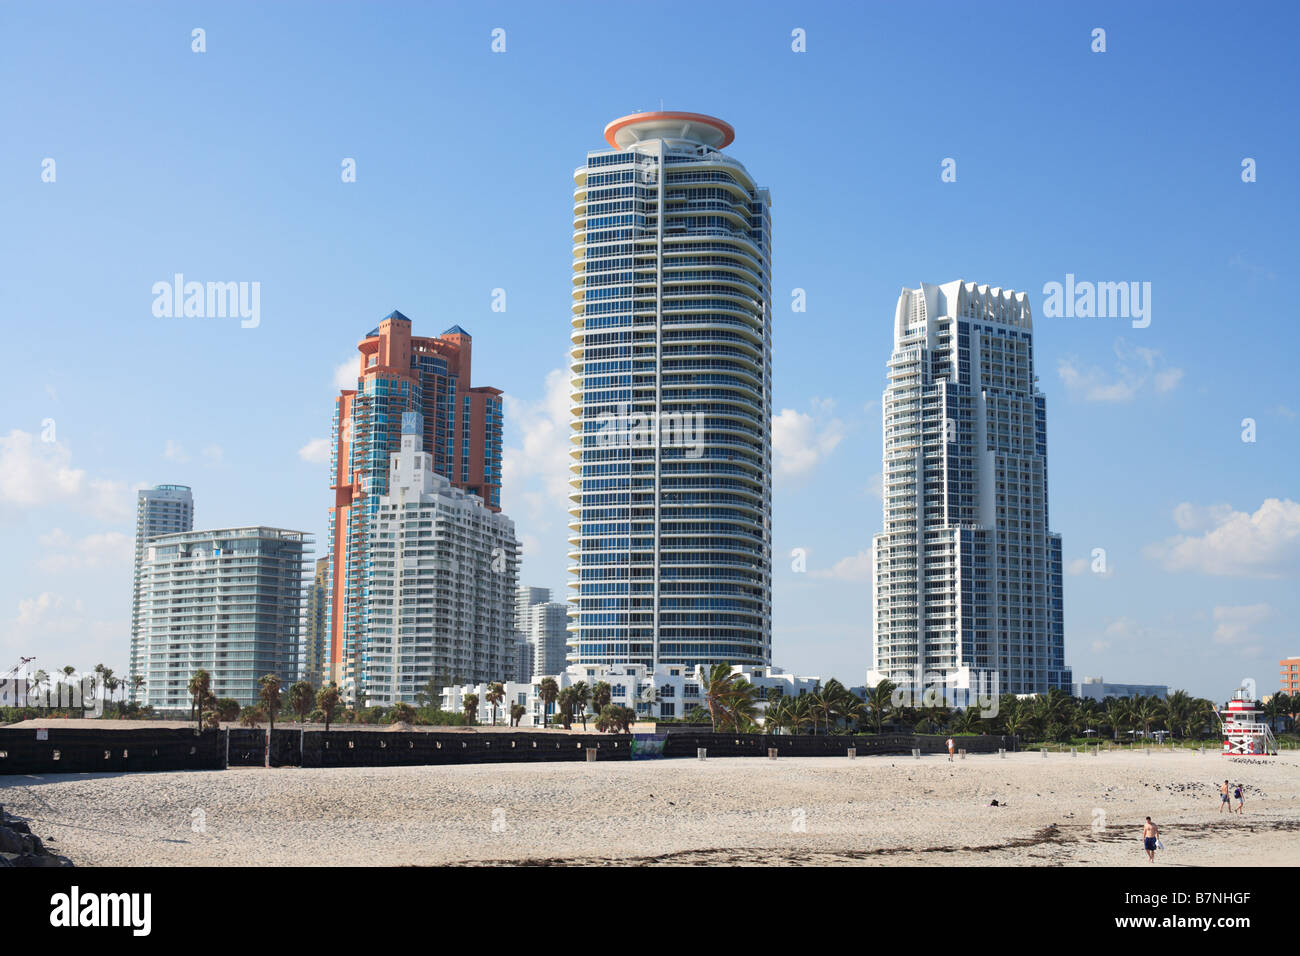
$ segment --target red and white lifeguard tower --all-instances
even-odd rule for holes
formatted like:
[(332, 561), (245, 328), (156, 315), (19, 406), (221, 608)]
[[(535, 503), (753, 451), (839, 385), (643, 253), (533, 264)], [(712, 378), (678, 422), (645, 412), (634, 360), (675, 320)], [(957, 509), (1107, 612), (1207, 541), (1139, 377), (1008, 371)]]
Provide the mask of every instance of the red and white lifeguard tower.
[(1222, 754), (1232, 756), (1264, 756), (1277, 754), (1277, 742), (1268, 723), (1261, 719), (1261, 712), (1248, 689), (1244, 687), (1237, 690), (1229, 701), (1225, 711), (1216, 710), (1222, 725), (1224, 740)]

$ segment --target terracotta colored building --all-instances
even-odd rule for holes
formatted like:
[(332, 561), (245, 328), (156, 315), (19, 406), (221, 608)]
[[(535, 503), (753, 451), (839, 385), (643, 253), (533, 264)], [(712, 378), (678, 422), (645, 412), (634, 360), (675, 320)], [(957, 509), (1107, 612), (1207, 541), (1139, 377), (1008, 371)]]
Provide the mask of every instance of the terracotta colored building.
[(389, 455), (400, 450), (402, 413), (414, 410), (424, 417), (423, 449), (433, 458), (433, 469), (458, 487), (480, 497), (492, 512), (500, 511), (502, 436), (501, 389), (471, 386), (472, 336), (457, 325), (437, 337), (414, 337), (410, 319), (395, 310), (358, 343), (358, 387), (342, 390), (334, 405), (330, 470), (334, 502), (329, 514), (329, 629), (328, 676), (339, 683), (347, 700), (353, 698), (352, 670), (366, 655), (366, 592), (369, 570), (365, 544), (371, 519), (388, 487)]
[(1279, 690), (1290, 695), (1300, 693), (1300, 656), (1280, 660), (1280, 681)]

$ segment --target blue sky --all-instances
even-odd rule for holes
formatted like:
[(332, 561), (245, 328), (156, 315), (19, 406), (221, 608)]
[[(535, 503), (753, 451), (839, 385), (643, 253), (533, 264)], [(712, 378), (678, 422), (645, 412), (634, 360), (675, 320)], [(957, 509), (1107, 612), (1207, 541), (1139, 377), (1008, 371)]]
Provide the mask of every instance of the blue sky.
[[(199, 527), (260, 523), (311, 531), (323, 542), (331, 491), (316, 449), (327, 434), (338, 369), (380, 317), (398, 308), (426, 335), (458, 323), (474, 334), (474, 382), (507, 392), (505, 505), (526, 545), (524, 581), (564, 591), (564, 367), (568, 343), (572, 174), (613, 117), (663, 106), (721, 115), (738, 131), (732, 152), (772, 191), (775, 247), (775, 663), (797, 671), (861, 684), (870, 662), (869, 538), (880, 528), (880, 398), (899, 288), (959, 278), (1028, 292), (1035, 312), (1037, 370), (1047, 397), (1051, 522), (1065, 540), (1066, 657), (1078, 676), (1170, 684), (1222, 698), (1246, 675), (1271, 690), (1281, 655), (1299, 653), (1300, 495), (1295, 277), (1297, 10), (1265, 3), (1226, 17), (1221, 4), (1127, 5), (971, 4), (664, 4), (632, 4), (0, 4), (0, 303), (11, 359), (0, 432), (0, 664), (35, 652), (38, 666), (127, 666), (134, 489), (163, 481), (193, 485)], [(190, 280), (260, 282), (260, 325), (245, 330), (236, 319), (155, 318), (151, 287), (180, 271)], [(1065, 278), (1152, 283), (1152, 324), (1141, 330), (1118, 318), (1044, 318), (1043, 285)], [(790, 570), (794, 547), (807, 549), (808, 572)], [(1107, 574), (1092, 572), (1093, 548), (1106, 549)], [(794, 288), (806, 290), (807, 312), (790, 311)], [(341, 182), (343, 159), (356, 160), (357, 182)], [(956, 160), (956, 182), (940, 181), (943, 159)], [(494, 288), (507, 290), (506, 312), (491, 311)], [(506, 52), (491, 52), (493, 28), (505, 29)], [(206, 53), (192, 52), (192, 29), (205, 30)], [(1093, 29), (1106, 30), (1106, 52), (1091, 51)], [(806, 53), (792, 51), (792, 30), (806, 30)], [(1256, 160), (1257, 182), (1241, 181), (1246, 157)], [(1255, 442), (1242, 441), (1244, 418), (1255, 420)]]

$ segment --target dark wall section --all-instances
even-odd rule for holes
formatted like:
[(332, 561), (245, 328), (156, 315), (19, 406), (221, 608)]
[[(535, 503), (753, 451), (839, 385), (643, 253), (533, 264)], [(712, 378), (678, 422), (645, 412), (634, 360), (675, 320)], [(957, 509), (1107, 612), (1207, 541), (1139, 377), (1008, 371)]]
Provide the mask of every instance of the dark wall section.
[[(271, 735), (271, 766), (346, 767), (587, 760), (587, 750), (595, 750), (598, 760), (631, 760), (633, 736), (592, 734), (421, 732), (348, 730), (321, 731), (280, 728)], [(47, 740), (38, 740), (34, 729), (0, 729), (0, 774), (199, 770), (265, 765), (267, 730), (235, 728), (198, 734), (189, 729), (110, 730), (49, 728)], [(772, 747), (782, 756), (842, 756), (855, 747), (858, 755), (945, 752), (945, 737), (904, 735), (820, 736), (744, 735), (688, 731), (668, 733), (663, 743), (663, 757), (695, 757), (701, 747), (712, 757), (765, 756)], [(1015, 737), (984, 736), (954, 738), (957, 747), (974, 754), (1016, 749)]]

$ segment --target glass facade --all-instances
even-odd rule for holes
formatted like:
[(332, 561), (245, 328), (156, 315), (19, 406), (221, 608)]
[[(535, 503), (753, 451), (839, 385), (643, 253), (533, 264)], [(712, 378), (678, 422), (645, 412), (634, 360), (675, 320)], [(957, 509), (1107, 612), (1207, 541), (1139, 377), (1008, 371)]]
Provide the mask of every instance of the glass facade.
[(684, 126), (679, 137), (659, 135), (665, 114), (647, 114), (646, 135), (623, 148), (592, 153), (575, 174), (573, 303), (571, 364), (573, 449), (570, 485), (571, 607), (568, 661), (581, 664), (770, 663), (771, 571), (771, 199), (741, 165)]

